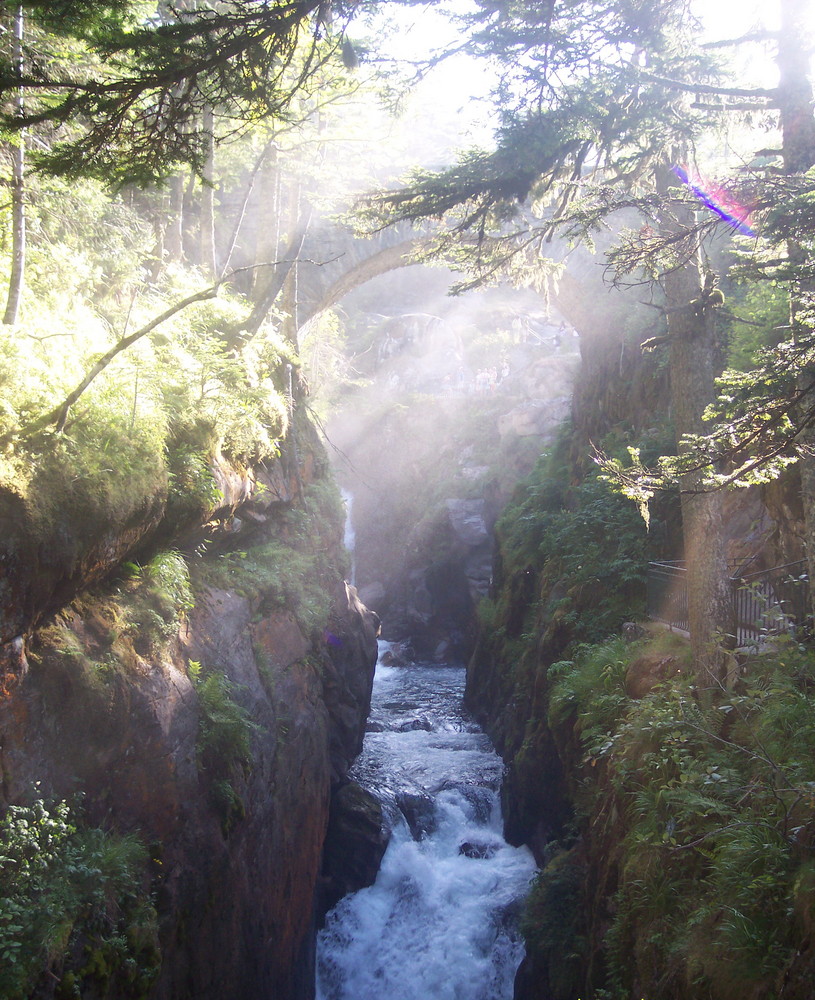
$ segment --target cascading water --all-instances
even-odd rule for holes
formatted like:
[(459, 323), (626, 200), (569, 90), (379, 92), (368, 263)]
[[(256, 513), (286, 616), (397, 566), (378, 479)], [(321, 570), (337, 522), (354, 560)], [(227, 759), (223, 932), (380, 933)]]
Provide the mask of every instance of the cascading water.
[(345, 519), (343, 543), (351, 558), (351, 568), (348, 582), (353, 586), (355, 583), (355, 565), (356, 561), (355, 552), (355, 534), (352, 517), (353, 501), (353, 495), (345, 489), (341, 489), (341, 494), (345, 507), (346, 514)]
[(499, 798), (502, 763), (487, 738), (462, 712), (463, 668), (429, 665), (400, 668), (379, 665), (375, 679), (371, 721), (362, 754), (351, 775), (381, 800), (393, 826), (393, 834), (374, 885), (344, 898), (330, 914), (318, 939), (317, 1000), (511, 1000), (514, 976), (524, 952), (517, 926), (519, 909), (535, 867), (529, 851), (508, 846), (502, 837)]

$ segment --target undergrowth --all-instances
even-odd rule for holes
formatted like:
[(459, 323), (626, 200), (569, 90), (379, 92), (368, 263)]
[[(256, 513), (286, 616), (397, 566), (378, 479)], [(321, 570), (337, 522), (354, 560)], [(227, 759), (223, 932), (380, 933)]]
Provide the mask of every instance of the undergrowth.
[(348, 574), (347, 557), (341, 543), (341, 528), (344, 519), (339, 492), (330, 478), (316, 481), (306, 488), (302, 505), (282, 511), (276, 518), (273, 537), (255, 537), (250, 548), (237, 548), (213, 554), (195, 562), (192, 567), (195, 584), (233, 591), (248, 599), (256, 614), (277, 609), (292, 612), (306, 635), (321, 634), (327, 623), (330, 610), (332, 583)]
[(212, 671), (202, 674), (200, 664), (194, 661), (189, 664), (198, 696), (200, 713), (196, 746), (199, 765), (208, 783), (211, 804), (220, 817), (223, 832), (226, 836), (236, 823), (245, 817), (245, 805), (238, 789), (238, 776), (247, 776), (251, 763), (252, 735), (259, 728), (251, 719), (246, 709), (235, 700), (236, 688), (221, 671)]
[[(580, 649), (573, 659), (550, 667), (549, 721), (575, 758), (564, 763), (578, 777), (574, 794), (591, 870), (596, 873), (614, 857), (617, 887), (607, 904), (611, 916), (607, 927), (590, 927), (591, 949), (583, 928), (576, 927), (568, 947), (561, 942), (563, 922), (549, 929), (540, 909), (561, 884), (562, 869), (545, 869), (531, 895), (525, 924), (528, 943), (542, 954), (581, 950), (585, 960), (592, 948), (600, 953), (608, 975), (596, 997), (652, 996), (729, 1000), (744, 997), (776, 998), (799, 953), (815, 945), (815, 661), (811, 650), (783, 640), (748, 659), (745, 676), (731, 690), (721, 689), (711, 705), (699, 705), (690, 671), (677, 671), (639, 701), (626, 696), (625, 679), (630, 663), (648, 650), (648, 641), (630, 645), (616, 640)], [(557, 1000), (572, 994), (555, 991)]]
[(83, 825), (80, 814), (65, 801), (53, 802), (37, 799), (29, 806), (11, 806), (0, 824), (0, 872), (3, 880), (0, 895), (0, 995), (6, 1000), (26, 1000), (31, 996), (52, 996), (60, 1000), (83, 996), (115, 996), (124, 1000), (139, 1000), (147, 995), (160, 966), (156, 915), (148, 885), (146, 848), (133, 836), (123, 836)]
[(497, 524), (505, 585), (498, 595), (499, 618), (510, 623), (521, 605), (525, 607), (524, 622), (513, 630), (531, 633), (556, 617), (560, 628), (569, 629), (571, 642), (598, 642), (617, 631), (623, 622), (644, 612), (644, 587), (648, 560), (660, 555), (665, 536), (656, 510), (650, 533), (632, 503), (617, 495), (593, 472), (575, 482), (567, 457), (568, 435), (565, 431), (551, 455), (543, 456), (533, 472), (519, 488)]
[[(94, 253), (57, 225), (62, 213), (53, 213), (45, 222), (60, 229), (32, 250), (30, 288), (18, 325), (0, 329), (0, 487), (25, 500), (34, 533), (46, 544), (52, 536), (62, 537), (67, 510), (71, 512), (72, 527), (94, 532), (101, 523), (124, 524), (170, 494), (180, 513), (212, 510), (218, 495), (208, 464), (221, 454), (241, 466), (276, 456), (288, 423), (284, 367), (294, 356), (270, 325), (238, 352), (228, 340), (245, 317), (246, 305), (225, 291), (216, 299), (190, 305), (120, 353), (90, 384), (71, 408), (62, 428), (53, 415), (99, 358), (120, 340), (202, 287), (199, 275), (169, 265), (157, 281), (145, 284), (139, 226), (118, 233), (117, 267), (105, 265), (106, 272), (117, 275), (117, 294), (110, 296)], [(114, 209), (121, 224), (126, 222), (123, 205), (107, 201), (87, 183), (72, 199), (82, 205), (84, 224), (91, 227), (95, 218), (101, 235)]]

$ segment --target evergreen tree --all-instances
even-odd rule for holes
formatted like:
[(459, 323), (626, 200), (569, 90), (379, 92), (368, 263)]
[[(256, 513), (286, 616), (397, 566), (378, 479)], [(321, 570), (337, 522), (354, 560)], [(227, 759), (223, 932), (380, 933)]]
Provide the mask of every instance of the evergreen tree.
[[(546, 242), (556, 230), (584, 234), (618, 207), (644, 206), (670, 246), (670, 260), (663, 263), (666, 310), (671, 319), (673, 397), (679, 433), (696, 431), (715, 379), (714, 325), (709, 312), (691, 307), (704, 293), (698, 240), (687, 220), (691, 210), (664, 184), (654, 186), (654, 171), (664, 177), (679, 148), (688, 148), (714, 121), (715, 113), (695, 110), (683, 91), (666, 86), (664, 79), (715, 81), (714, 63), (693, 43), (695, 26), (686, 3), (654, 0), (634, 6), (613, 2), (547, 5), (482, 2), (471, 26), (474, 50), (500, 58), (504, 68), (497, 95), (504, 104), (496, 151), (471, 155), (446, 174), (420, 176), (404, 190), (387, 195), (373, 206), (401, 219), (455, 213), (452, 234), (477, 233), (471, 253), (477, 281), (505, 268), (517, 252), (547, 254)], [(690, 565), (692, 632), (701, 678), (707, 683), (709, 670), (718, 673), (718, 657), (710, 653), (718, 633), (730, 631), (729, 606), (725, 592), (726, 567), (717, 501), (688, 496), (683, 512), (687, 557)], [(523, 215), (523, 227), (512, 226), (521, 202), (533, 207)]]
[[(662, 286), (671, 355), (670, 363), (680, 456), (671, 466), (685, 495), (683, 510), (687, 554), (691, 563), (692, 635), (703, 677), (717, 663), (704, 654), (719, 632), (731, 632), (724, 583), (726, 572), (716, 498), (705, 499), (708, 478), (724, 476), (724, 452), (706, 440), (705, 409), (716, 397), (715, 305), (721, 300), (700, 249), (704, 238), (720, 221), (712, 214), (697, 219), (691, 195), (656, 179), (678, 161), (677, 149), (692, 150), (728, 116), (779, 108), (783, 135), (784, 185), (772, 165), (763, 178), (753, 176), (757, 199), (775, 203), (769, 215), (784, 248), (782, 268), (812, 271), (806, 252), (791, 251), (792, 214), (777, 203), (779, 190), (797, 190), (798, 232), (802, 205), (812, 188), (801, 172), (811, 164), (812, 104), (805, 37), (807, 0), (783, 0), (787, 16), (777, 41), (781, 77), (777, 89), (737, 86), (725, 78), (716, 58), (721, 46), (702, 47), (689, 5), (655, 0), (635, 5), (613, 2), (540, 5), (483, 1), (469, 24), (474, 51), (499, 59), (504, 69), (496, 96), (503, 106), (495, 150), (470, 153), (451, 171), (415, 175), (405, 188), (370, 200), (366, 211), (381, 220), (445, 217), (446, 226), (438, 242), (443, 252), (464, 235), (456, 260), (466, 260), (476, 282), (510, 271), (518, 257), (547, 256), (547, 242), (554, 232), (586, 238), (618, 209), (636, 207), (647, 216), (640, 231), (626, 238), (611, 259), (622, 275), (641, 268)], [(656, 481), (641, 469), (627, 480), (631, 492), (643, 501)], [(769, 39), (768, 33), (754, 32), (750, 43)], [(803, 423), (813, 423), (808, 410)]]
[[(47, 36), (41, 47), (32, 42), (22, 66), (7, 56), (0, 65), (0, 89), (26, 94), (25, 114), (6, 112), (0, 118), (3, 127), (14, 131), (34, 127), (50, 130), (47, 148), (37, 153), (37, 164), (61, 175), (94, 175), (108, 182), (145, 182), (166, 175), (175, 164), (190, 164), (202, 172), (210, 154), (209, 130), (198, 127), (208, 108), (232, 121), (232, 128), (264, 118), (286, 118), (293, 97), (308, 87), (315, 72), (332, 59), (341, 64), (344, 27), (352, 13), (363, 6), (363, 0), (290, 2), (286, 0), (234, 0), (221, 4), (190, 3), (160, 4), (154, 17), (144, 18), (144, 4), (119, 0), (87, 4), (66, 0), (51, 5), (40, 0), (23, 0), (22, 6)], [(47, 41), (48, 37), (72, 41), (67, 50)]]

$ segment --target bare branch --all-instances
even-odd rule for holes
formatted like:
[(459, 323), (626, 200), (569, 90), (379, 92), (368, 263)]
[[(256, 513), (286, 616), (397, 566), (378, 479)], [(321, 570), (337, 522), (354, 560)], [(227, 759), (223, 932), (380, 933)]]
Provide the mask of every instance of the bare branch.
[(716, 96), (743, 97), (747, 98), (751, 97), (773, 99), (777, 98), (778, 94), (777, 88), (729, 88), (706, 84), (687, 82), (667, 78), (644, 72), (640, 72), (640, 77), (648, 81), (666, 86), (672, 89), (699, 94), (708, 94)]
[(719, 40), (707, 42), (701, 44), (701, 49), (712, 49), (735, 46), (738, 46), (744, 43), (770, 41), (777, 39), (779, 33), (765, 29), (760, 29), (746, 33), (737, 38)]

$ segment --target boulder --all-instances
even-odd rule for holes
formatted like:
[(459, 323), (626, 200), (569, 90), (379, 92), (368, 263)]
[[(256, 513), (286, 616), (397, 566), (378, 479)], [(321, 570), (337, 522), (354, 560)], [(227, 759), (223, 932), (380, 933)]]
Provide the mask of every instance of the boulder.
[(431, 797), (427, 795), (407, 792), (402, 792), (397, 797), (397, 804), (409, 827), (414, 840), (418, 841), (435, 830), (436, 820), (434, 803)]
[(479, 843), (467, 841), (463, 843), (459, 846), (459, 854), (472, 859), (491, 859), (495, 855), (497, 848), (495, 844)]
[(646, 654), (632, 661), (628, 668), (625, 677), (625, 687), (626, 693), (630, 698), (638, 700), (644, 697), (653, 690), (656, 686), (682, 670), (682, 665), (678, 658), (672, 655)]
[(391, 834), (385, 826), (381, 803), (369, 792), (353, 780), (336, 789), (331, 798), (328, 829), (323, 856), (323, 880), (321, 906), (324, 914), (345, 895), (371, 885), (375, 880)]

